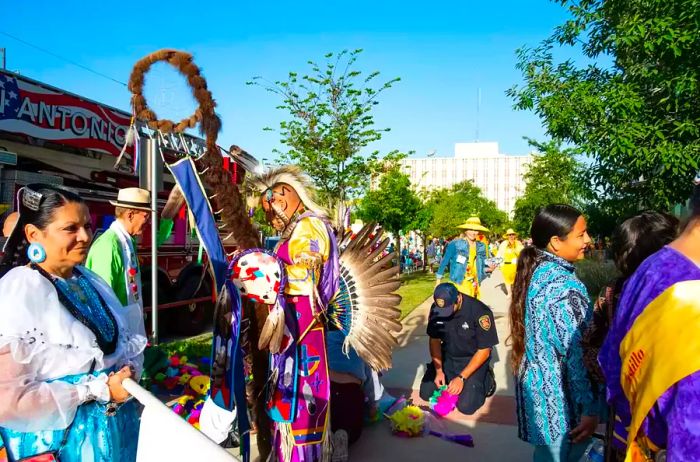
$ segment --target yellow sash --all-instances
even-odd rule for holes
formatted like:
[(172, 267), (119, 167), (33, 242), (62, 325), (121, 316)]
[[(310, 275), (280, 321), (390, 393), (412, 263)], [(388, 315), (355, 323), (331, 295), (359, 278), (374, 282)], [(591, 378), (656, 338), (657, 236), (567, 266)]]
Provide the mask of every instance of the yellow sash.
[(632, 417), (628, 436), (626, 462), (641, 460), (639, 448), (636, 442), (639, 429), (655, 402), (673, 385), (684, 378), (700, 370), (700, 342), (696, 339), (700, 328), (700, 279), (676, 283), (666, 290), (649, 304), (637, 318), (622, 341), (619, 352), (622, 362), (621, 386), (630, 404)]

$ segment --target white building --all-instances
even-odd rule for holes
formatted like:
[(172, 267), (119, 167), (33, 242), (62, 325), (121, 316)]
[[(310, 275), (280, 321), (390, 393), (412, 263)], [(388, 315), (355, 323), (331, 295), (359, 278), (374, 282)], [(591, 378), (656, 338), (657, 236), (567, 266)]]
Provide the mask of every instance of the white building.
[(517, 156), (501, 154), (497, 142), (474, 142), (470, 143), (455, 143), (455, 157), (411, 158), (402, 160), (404, 170), (409, 176), (413, 185), (419, 190), (423, 189), (430, 190), (450, 187), (466, 180), (470, 180), (481, 189), (485, 196), (496, 203), (499, 209), (503, 210), (511, 216), (517, 198), (523, 193), (525, 185), (523, 177), (529, 164), (533, 159), (532, 155)]

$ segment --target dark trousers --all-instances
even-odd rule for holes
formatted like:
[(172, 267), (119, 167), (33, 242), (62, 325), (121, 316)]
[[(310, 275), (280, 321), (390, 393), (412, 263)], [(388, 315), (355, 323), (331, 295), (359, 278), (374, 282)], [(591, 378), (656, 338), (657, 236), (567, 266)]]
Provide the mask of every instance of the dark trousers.
[(331, 423), (331, 428), (333, 432), (342, 429), (348, 433), (348, 443), (351, 444), (357, 441), (360, 437), (362, 432), (365, 406), (364, 399), (364, 395), (361, 385), (353, 383), (339, 383), (331, 381), (330, 387), (331, 391), (330, 405), (331, 411), (330, 417)]
[[(486, 398), (486, 393), (490, 386), (486, 381), (491, 381), (491, 376), (487, 373), (488, 364), (485, 364), (465, 381), (457, 403), (457, 410), (462, 413), (468, 415), (474, 414), (484, 403)], [(434, 382), (436, 375), (436, 370), (432, 362), (426, 365), (427, 369), (420, 386), (420, 396), (424, 401), (428, 401), (437, 389)], [(445, 371), (446, 381), (446, 385), (449, 385), (450, 380), (456, 377), (458, 373), (449, 374), (452, 371)]]

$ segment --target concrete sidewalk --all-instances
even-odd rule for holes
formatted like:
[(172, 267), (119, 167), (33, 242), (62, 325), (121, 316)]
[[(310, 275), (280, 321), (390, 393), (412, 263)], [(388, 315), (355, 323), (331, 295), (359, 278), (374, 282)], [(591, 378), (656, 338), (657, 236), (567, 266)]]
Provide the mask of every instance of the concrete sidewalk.
[[(431, 436), (413, 439), (397, 438), (391, 434), (388, 422), (384, 421), (365, 428), (360, 440), (350, 448), (350, 461), (430, 461), (437, 457), (441, 460), (462, 460), (512, 462), (523, 462), (532, 460), (532, 447), (518, 439), (517, 434), (513, 379), (508, 366), (509, 349), (504, 345), (509, 332), (507, 315), (508, 301), (503, 290), (501, 273), (497, 271), (492, 277), (486, 280), (482, 287), (482, 300), (494, 310), (500, 343), (494, 352), (493, 364), (497, 383), (497, 391), (474, 416), (465, 416), (455, 411), (441, 421), (445, 426), (444, 431), (457, 434), (469, 433), (474, 437), (475, 447), (469, 448)], [(383, 376), (382, 380), (386, 388), (396, 396), (400, 395), (411, 396), (416, 404), (425, 404), (417, 394), (426, 363), (430, 360), (428, 350), (428, 338), (426, 334), (427, 319), (432, 299), (429, 299), (403, 320), (404, 327), (399, 337), (400, 347), (394, 352), (392, 369)]]

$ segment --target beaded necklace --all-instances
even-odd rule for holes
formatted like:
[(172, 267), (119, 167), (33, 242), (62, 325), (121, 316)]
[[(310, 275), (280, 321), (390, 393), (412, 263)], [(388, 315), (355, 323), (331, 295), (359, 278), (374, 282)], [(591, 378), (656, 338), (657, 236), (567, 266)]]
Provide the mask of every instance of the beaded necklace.
[(112, 354), (116, 349), (118, 334), (116, 320), (101, 296), (83, 274), (76, 270), (75, 279), (63, 279), (51, 275), (37, 265), (33, 264), (30, 266), (51, 282), (56, 289), (60, 302), (72, 315), (93, 332), (100, 348), (106, 355)]

